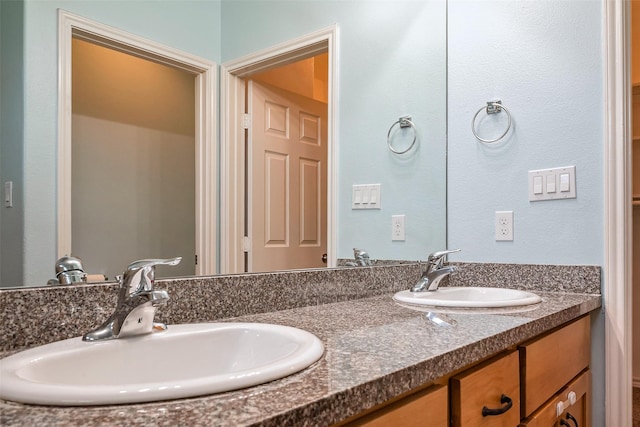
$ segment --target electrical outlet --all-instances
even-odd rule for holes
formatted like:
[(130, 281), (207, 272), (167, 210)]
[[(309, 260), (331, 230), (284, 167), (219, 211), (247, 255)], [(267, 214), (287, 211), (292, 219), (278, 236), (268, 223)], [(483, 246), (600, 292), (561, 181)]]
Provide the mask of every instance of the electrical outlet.
[(495, 211), (495, 241), (514, 241), (513, 232), (513, 211)]
[(405, 215), (392, 215), (392, 241), (405, 241)]

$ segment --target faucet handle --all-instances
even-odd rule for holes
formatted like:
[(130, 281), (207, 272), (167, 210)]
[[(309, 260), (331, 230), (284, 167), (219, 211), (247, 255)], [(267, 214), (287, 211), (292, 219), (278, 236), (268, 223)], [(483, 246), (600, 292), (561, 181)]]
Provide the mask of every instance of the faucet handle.
[(442, 263), (444, 259), (444, 255), (445, 256), (449, 254), (459, 252), (462, 250), (460, 249), (456, 249), (454, 250), (445, 250), (434, 252), (429, 255), (427, 260), (430, 265), (438, 265)]
[(147, 259), (135, 261), (130, 264), (127, 268), (127, 271), (132, 270), (137, 270), (143, 268), (155, 267), (157, 265), (171, 265), (173, 266), (179, 264), (182, 258), (183, 257), (175, 257), (177, 258), (165, 259)]
[(152, 290), (155, 277), (155, 266), (160, 265), (176, 265), (181, 262), (182, 257), (175, 257), (177, 258), (165, 259), (147, 259), (135, 261), (130, 264), (129, 265), (123, 275), (121, 286), (126, 289), (129, 294), (141, 291), (148, 291)]

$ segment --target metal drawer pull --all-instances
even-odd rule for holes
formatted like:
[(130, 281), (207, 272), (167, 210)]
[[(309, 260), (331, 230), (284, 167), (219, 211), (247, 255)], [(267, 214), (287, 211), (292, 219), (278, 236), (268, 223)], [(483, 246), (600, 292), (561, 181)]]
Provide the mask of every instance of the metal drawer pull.
[(500, 403), (505, 404), (503, 407), (496, 409), (490, 409), (485, 406), (482, 409), (482, 417), (488, 416), (492, 416), (499, 415), (506, 413), (513, 405), (512, 399), (507, 396), (503, 394), (501, 396)]
[(566, 414), (566, 418), (567, 420), (571, 420), (573, 422), (575, 427), (579, 427), (579, 425), (577, 419), (572, 415), (568, 412)]
[(567, 427), (571, 427), (569, 423), (568, 423), (563, 419), (561, 419), (559, 424), (561, 425), (559, 426)]

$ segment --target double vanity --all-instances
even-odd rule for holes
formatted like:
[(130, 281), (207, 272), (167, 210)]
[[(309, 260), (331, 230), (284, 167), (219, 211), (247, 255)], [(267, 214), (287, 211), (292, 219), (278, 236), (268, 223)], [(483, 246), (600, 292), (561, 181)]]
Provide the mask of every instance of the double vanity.
[[(590, 356), (589, 331), (590, 313), (600, 308), (600, 268), (591, 266), (553, 266), (457, 263), (458, 272), (441, 283), (441, 291), (458, 291), (455, 302), (517, 298), (520, 302), (529, 291), (541, 298), (541, 302), (527, 302), (518, 307), (462, 308), (393, 300), (415, 284), (421, 273), (419, 265), (411, 264), (166, 280), (158, 280), (155, 288), (167, 290), (171, 300), (157, 312), (156, 319), (169, 324), (168, 330), (146, 336), (122, 338), (132, 349), (137, 340), (146, 351), (131, 353), (116, 348), (119, 340), (100, 342), (75, 341), (81, 351), (93, 351), (66, 364), (67, 369), (46, 367), (33, 375), (51, 375), (62, 381), (73, 376), (82, 389), (85, 376), (77, 375), (83, 368), (101, 366), (105, 371), (93, 374), (126, 394), (126, 383), (163, 381), (167, 390), (187, 377), (196, 382), (232, 371), (241, 373), (221, 382), (232, 387), (201, 391), (201, 396), (167, 394), (137, 400), (106, 402), (47, 406), (0, 401), (0, 425), (335, 425), (383, 425), (418, 410), (427, 412), (426, 416), (467, 424), (463, 417), (481, 414), (485, 405), (490, 410), (503, 411), (525, 425), (554, 425), (535, 420), (539, 411), (555, 412), (542, 406), (568, 401), (566, 411), (588, 413), (588, 388)], [(2, 356), (29, 354), (26, 349), (83, 335), (108, 317), (116, 303), (117, 285), (107, 284), (0, 291)], [(303, 357), (282, 374), (246, 381), (253, 366), (293, 360), (292, 354)], [(559, 364), (557, 339), (566, 342), (567, 337), (577, 337), (573, 347), (580, 356)], [(571, 405), (565, 386), (579, 391)], [(469, 396), (467, 390), (487, 390), (486, 396)], [(478, 288), (460, 294), (462, 286)], [(536, 388), (541, 384), (551, 384), (547, 391)], [(518, 289), (516, 293), (502, 292), (500, 288)], [(582, 390), (571, 385), (580, 379)], [(490, 296), (481, 293), (495, 287)], [(198, 340), (184, 337), (200, 334)]]

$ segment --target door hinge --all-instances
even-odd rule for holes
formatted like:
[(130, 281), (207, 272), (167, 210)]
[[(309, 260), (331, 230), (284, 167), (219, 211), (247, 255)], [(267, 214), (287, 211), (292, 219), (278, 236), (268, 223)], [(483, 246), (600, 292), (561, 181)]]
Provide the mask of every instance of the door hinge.
[(195, 265), (198, 265), (198, 256), (196, 253), (195, 258)]
[(243, 239), (243, 252), (250, 252), (251, 250), (251, 241), (249, 237), (248, 236), (244, 236)]
[(251, 125), (251, 115), (247, 113), (244, 113), (242, 119), (242, 123), (243, 129), (250, 129)]

